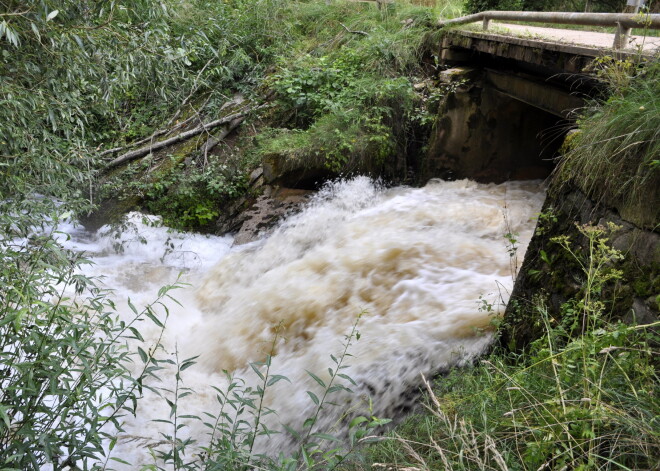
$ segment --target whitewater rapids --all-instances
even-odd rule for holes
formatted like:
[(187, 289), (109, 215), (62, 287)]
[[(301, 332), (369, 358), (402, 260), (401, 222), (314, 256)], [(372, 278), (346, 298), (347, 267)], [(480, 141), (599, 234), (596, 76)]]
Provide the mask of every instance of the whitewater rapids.
[[(518, 261), (521, 262), (545, 194), (540, 182), (513, 182), (485, 185), (467, 181), (432, 181), (422, 188), (384, 188), (364, 177), (329, 184), (311, 199), (303, 211), (285, 220), (269, 237), (245, 246), (232, 247), (232, 238), (182, 234), (160, 226), (155, 218), (132, 213), (121, 228), (104, 227), (94, 234), (74, 229), (68, 246), (87, 252), (96, 265), (84, 269), (87, 276), (102, 276), (104, 284), (115, 290), (118, 307), (128, 297), (136, 306), (152, 302), (160, 286), (174, 281), (180, 273), (188, 287), (172, 293), (180, 304), (170, 303), (161, 356), (171, 358), (176, 350), (180, 359), (199, 355), (196, 365), (183, 371), (183, 385), (195, 392), (180, 402), (178, 413), (201, 416), (205, 411), (216, 415), (219, 408), (213, 387), (226, 388), (225, 370), (253, 385), (259, 381), (248, 365), (273, 354), (271, 373), (288, 377), (267, 390), (264, 403), (278, 413), (268, 417), (269, 428), (281, 429), (281, 423), (298, 429), (315, 408), (307, 390), (321, 395), (320, 387), (305, 371), (311, 371), (327, 382), (332, 355), (339, 356), (344, 338), (362, 312), (357, 328), (361, 338), (352, 344), (345, 372), (356, 382), (355, 393), (335, 396), (338, 403), (317, 425), (319, 431), (342, 434), (338, 418), (350, 407), (354, 414), (372, 404), (372, 415), (397, 419), (413, 405), (421, 374), (428, 376), (469, 360), (483, 351), (491, 340), (491, 320), (508, 298)], [(125, 430), (111, 454), (137, 466), (154, 462), (145, 447), (157, 443), (168, 426), (152, 420), (169, 418), (170, 408), (164, 400), (146, 390), (136, 418), (126, 417)], [(260, 452), (274, 453), (291, 444), (284, 433), (257, 443)], [(203, 444), (208, 430), (198, 421), (190, 420), (182, 432)], [(161, 330), (145, 321), (140, 329), (148, 344), (159, 338)], [(161, 387), (174, 388), (174, 371), (163, 371)], [(517, 244), (512, 248), (506, 234), (516, 234)], [(494, 313), (482, 308), (485, 301), (493, 306)]]

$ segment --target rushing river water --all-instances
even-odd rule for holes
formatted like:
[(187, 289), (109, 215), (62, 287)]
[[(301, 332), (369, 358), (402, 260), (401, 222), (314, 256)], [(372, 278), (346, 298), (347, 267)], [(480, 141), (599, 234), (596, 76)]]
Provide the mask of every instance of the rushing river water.
[[(127, 297), (137, 306), (153, 301), (160, 286), (174, 281), (181, 272), (188, 287), (172, 293), (180, 305), (170, 302), (162, 356), (172, 358), (176, 350), (180, 359), (200, 355), (197, 364), (183, 372), (183, 385), (195, 392), (180, 401), (178, 414), (217, 414), (219, 408), (213, 387), (227, 388), (225, 370), (255, 385), (258, 379), (247, 364), (262, 360), (273, 349), (271, 373), (288, 377), (267, 389), (264, 402), (278, 413), (268, 417), (270, 428), (281, 429), (281, 422), (297, 429), (316, 407), (306, 390), (320, 395), (320, 387), (305, 371), (311, 371), (327, 382), (332, 359), (342, 352), (342, 344), (359, 314), (360, 339), (352, 344), (345, 372), (358, 384), (353, 395), (336, 393), (334, 415), (319, 421), (318, 431), (326, 431), (347, 407), (365, 408), (370, 398), (375, 416), (396, 418), (408, 410), (422, 373), (427, 376), (473, 357), (488, 345), (491, 314), (480, 307), (480, 297), (498, 308), (512, 287), (512, 261), (505, 233), (517, 233), (517, 257), (520, 262), (533, 230), (535, 217), (545, 195), (539, 182), (512, 182), (501, 185), (482, 185), (467, 181), (448, 182), (432, 181), (423, 188), (383, 189), (364, 177), (330, 184), (313, 198), (303, 212), (289, 218), (267, 239), (241, 247), (232, 247), (232, 237), (210, 237), (177, 233), (153, 223), (154, 219), (133, 212), (122, 229), (102, 228), (96, 235), (74, 230), (70, 246), (86, 251), (96, 264), (85, 269), (87, 275), (102, 276), (105, 284), (115, 290), (119, 307)], [(146, 390), (136, 418), (126, 417), (126, 429), (112, 454), (135, 465), (153, 462), (145, 447), (162, 439), (157, 432), (169, 430), (167, 425), (152, 420), (169, 418), (170, 408), (164, 400)], [(276, 452), (288, 443), (280, 435), (257, 444), (260, 451)], [(207, 428), (193, 419), (182, 432), (204, 442)], [(148, 342), (156, 342), (161, 330), (145, 321), (140, 329)], [(174, 388), (174, 371), (164, 371), (162, 387)]]

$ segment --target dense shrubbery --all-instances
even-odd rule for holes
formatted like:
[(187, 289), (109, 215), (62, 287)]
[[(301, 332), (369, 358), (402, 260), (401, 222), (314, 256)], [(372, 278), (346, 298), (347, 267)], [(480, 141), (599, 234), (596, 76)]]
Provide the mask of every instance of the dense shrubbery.
[(467, 12), (473, 13), (490, 10), (517, 11), (517, 10), (536, 11), (582, 12), (586, 11), (599, 12), (622, 12), (626, 4), (623, 0), (515, 0), (466, 0), (465, 7)]
[[(80, 194), (80, 185), (60, 185), (50, 179), (73, 178), (73, 174), (60, 171), (69, 166), (85, 172), (95, 166), (94, 148), (109, 138), (127, 131), (133, 123), (135, 108), (152, 102), (149, 114), (158, 113), (163, 99), (174, 99), (180, 92), (178, 87), (185, 65), (185, 55), (169, 43), (169, 29), (164, 11), (158, 2), (101, 2), (85, 3), (62, 0), (58, 1), (10, 2), (7, 13), (1, 17), (4, 31), (0, 69), (0, 95), (3, 101), (0, 110), (0, 152), (3, 156), (3, 168), (8, 172), (21, 175), (24, 180), (40, 185), (40, 192), (64, 197), (75, 186)], [(12, 192), (9, 180), (4, 179), (0, 186), (0, 200)]]
[[(205, 96), (205, 113), (212, 116), (235, 90), (252, 91), (276, 52), (286, 45), (287, 22), (281, 21), (282, 12), (288, 10), (288, 3), (280, 0), (253, 0), (235, 3), (192, 1), (183, 5), (175, 1), (125, 1), (76, 2), (65, 0), (4, 2), (5, 12), (0, 14), (0, 95), (2, 99), (0, 137), (1, 169), (6, 177), (0, 181), (0, 201), (10, 195), (34, 192), (55, 196), (68, 203), (73, 198), (91, 198), (95, 170), (104, 165), (97, 155), (105, 148), (143, 137), (181, 116), (181, 106)], [(31, 190), (22, 187), (29, 183)]]
[[(258, 164), (253, 157), (276, 154), (291, 165), (307, 164), (337, 172), (348, 172), (355, 169), (381, 171), (387, 165), (398, 168), (399, 177), (405, 174), (404, 165), (397, 165), (397, 156), (405, 156), (411, 141), (420, 146), (415, 132), (427, 109), (416, 97), (412, 84), (424, 76), (421, 57), (425, 50), (425, 35), (431, 28), (434, 16), (428, 8), (399, 5), (380, 11), (370, 6), (339, 2), (329, 5), (315, 3), (265, 2), (209, 5), (202, 4), (177, 20), (177, 31), (192, 30), (195, 35), (184, 34), (186, 57), (198, 71), (192, 87), (198, 89), (185, 115), (212, 117), (217, 113), (222, 89), (226, 97), (240, 90), (252, 104), (269, 95), (271, 106), (252, 116), (251, 121), (260, 127), (257, 140), (242, 139), (236, 147), (219, 157), (197, 158), (196, 151), (202, 141), (185, 150), (189, 157), (184, 165), (169, 166), (171, 171), (148, 173), (142, 176), (131, 171), (114, 175), (112, 181), (106, 182), (103, 194), (116, 194), (118, 184), (123, 195), (133, 193), (145, 197), (142, 206), (163, 216), (170, 226), (201, 229), (222, 211), (220, 207), (230, 199), (242, 196), (247, 189), (243, 183), (252, 166)], [(231, 183), (223, 193), (209, 194), (198, 175), (212, 176), (214, 168), (225, 168), (217, 177)], [(212, 51), (228, 55), (229, 61), (217, 60)], [(208, 18), (233, 19), (228, 24)], [(184, 157), (179, 150), (171, 149), (179, 157)], [(212, 168), (213, 159), (223, 160)], [(232, 162), (226, 163), (229, 152)]]
[[(518, 314), (540, 334), (521, 354), (498, 349), (472, 367), (438, 379), (433, 388), (429, 387), (429, 414), (414, 416), (391, 437), (369, 451), (369, 460), (430, 469), (537, 470), (545, 469), (616, 470), (656, 469), (660, 463), (658, 376), (658, 321), (645, 325), (625, 324), (619, 320), (625, 313), (615, 311), (617, 296), (624, 280), (623, 254), (610, 246), (608, 239), (619, 227), (581, 226), (576, 231), (579, 241), (561, 235), (550, 240), (566, 258), (576, 267), (577, 294), (561, 305), (559, 315), (551, 316), (541, 294), (517, 307)], [(556, 177), (559, 181), (574, 180), (593, 198), (643, 208), (642, 214), (650, 215), (657, 206), (658, 153), (658, 61), (641, 66), (605, 58), (596, 63), (601, 79), (610, 84), (610, 98), (583, 110), (578, 131), (567, 139), (565, 154)], [(555, 216), (550, 212), (539, 215), (538, 235)], [(543, 250), (539, 255), (551, 270), (561, 270)], [(657, 228), (657, 214), (653, 223), (651, 227)]]
[(298, 17), (301, 25), (317, 25), (312, 35), (313, 43), (302, 43), (296, 60), (281, 60), (278, 72), (268, 79), (271, 86), (277, 93), (279, 115), (286, 120), (285, 125), (271, 132), (272, 138), (261, 141), (260, 152), (265, 155), (280, 154), (289, 159), (325, 166), (336, 173), (359, 169), (363, 171), (382, 169), (385, 162), (394, 163), (397, 155), (406, 155), (408, 139), (414, 139), (415, 106), (420, 106), (412, 87), (414, 78), (425, 76), (421, 66), (425, 36), (432, 21), (429, 9), (399, 6), (388, 12), (367, 10), (356, 13), (349, 5), (337, 5), (327, 9), (312, 3), (301, 7)]
[(145, 199), (144, 206), (151, 213), (163, 215), (163, 223), (169, 227), (183, 230), (203, 228), (216, 220), (219, 215), (219, 208), (246, 191), (247, 183), (243, 168), (234, 163), (221, 164), (214, 161), (204, 167), (192, 166), (188, 170), (183, 162), (173, 164), (164, 175), (155, 175), (152, 179), (140, 179), (127, 183), (120, 183), (119, 187), (129, 199), (132, 195), (140, 195)]
[[(410, 82), (397, 76), (416, 67), (419, 30), (429, 18), (423, 9), (401, 10), (407, 20), (412, 15), (414, 28), (390, 11), (375, 12), (357, 5), (302, 4), (292, 9), (292, 2), (273, 0), (161, 2), (156, 0), (80, 2), (64, 0), (3, 1), (0, 16), (0, 257), (0, 466), (4, 469), (40, 469), (45, 465), (87, 469), (103, 455), (102, 442), (113, 444), (111, 425), (121, 431), (120, 415), (133, 413), (147, 377), (158, 375), (162, 366), (173, 361), (154, 357), (158, 345), (144, 345), (135, 321), (145, 318), (164, 328), (166, 311), (155, 309), (171, 288), (164, 288), (144, 311), (134, 310), (134, 321), (119, 320), (112, 301), (76, 270), (87, 261), (58, 243), (57, 224), (76, 213), (86, 213), (93, 205), (95, 171), (104, 166), (98, 155), (104, 149), (149, 136), (156, 129), (185, 115), (214, 116), (225, 101), (238, 90), (249, 98), (263, 92), (262, 81), (269, 66), (300, 62), (286, 59), (303, 53), (329, 55), (354, 39), (339, 22), (354, 26), (364, 16), (375, 39), (359, 54), (373, 66), (368, 72), (388, 75), (382, 92), (371, 74), (366, 82), (357, 63), (340, 65), (339, 54), (330, 58), (343, 73), (352, 70), (342, 88), (342, 105), (380, 105), (371, 116), (349, 119), (382, 154), (387, 148), (393, 108), (408, 106)], [(123, 192), (143, 192), (152, 210), (166, 200), (179, 228), (203, 225), (216, 216), (218, 202), (245, 190), (245, 168), (233, 169), (225, 162), (183, 168), (179, 157), (159, 179), (135, 179), (130, 170), (122, 185)], [(274, 378), (260, 372), (269, 360), (254, 369), (265, 377), (262, 388), (243, 389), (237, 379), (225, 398), (227, 406), (241, 411), (244, 426), (218, 430), (202, 461), (184, 461), (183, 450), (193, 442), (177, 437), (176, 411), (173, 415), (172, 447), (160, 457), (178, 469), (232, 467), (242, 469), (262, 462), (251, 454), (255, 436), (269, 432), (258, 421), (263, 410), (255, 406)], [(299, 434), (300, 446), (295, 454), (262, 464), (278, 469), (335, 466), (344, 459), (346, 449), (326, 446), (337, 439), (316, 428), (316, 417), (310, 417)], [(362, 417), (350, 425), (348, 435), (354, 443), (383, 421)], [(321, 411), (327, 396), (346, 387), (338, 380), (322, 386), (322, 396), (309, 395)], [(302, 67), (288, 69), (283, 65), (279, 77), (289, 77), (292, 83), (309, 73)], [(322, 119), (323, 104), (315, 104), (307, 112), (310, 120)], [(194, 361), (186, 358), (177, 365), (177, 376)], [(296, 107), (280, 92), (282, 109)], [(139, 366), (137, 374), (128, 369), (129, 362)], [(341, 363), (334, 372), (341, 378)], [(329, 11), (332, 17), (319, 21)], [(347, 337), (346, 348), (355, 333)]]
[[(159, 369), (158, 359), (154, 358), (155, 346), (145, 344), (136, 326), (149, 318), (162, 327), (164, 301), (172, 287), (162, 287), (155, 301), (140, 312), (129, 303), (134, 316), (120, 321), (108, 293), (95, 288), (94, 281), (79, 274), (79, 267), (88, 262), (79, 253), (64, 249), (59, 240), (66, 235), (57, 232), (57, 225), (69, 217), (57, 203), (43, 199), (37, 201), (23, 200), (20, 213), (0, 212), (0, 373), (0, 468), (8, 470), (38, 470), (50, 463), (56, 468), (81, 466), (86, 469), (90, 459), (102, 456), (103, 445), (111, 442), (110, 425), (120, 430), (121, 416), (134, 413), (145, 380)], [(138, 373), (130, 372), (131, 363), (139, 363)], [(139, 343), (134, 349), (126, 349), (129, 341)]]

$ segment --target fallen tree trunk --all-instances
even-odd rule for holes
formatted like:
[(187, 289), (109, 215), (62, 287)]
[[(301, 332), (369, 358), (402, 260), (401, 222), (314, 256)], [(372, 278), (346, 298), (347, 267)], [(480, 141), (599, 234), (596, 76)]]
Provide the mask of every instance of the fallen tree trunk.
[(107, 170), (149, 154), (155, 151), (172, 145), (191, 138), (209, 130), (224, 124), (230, 123), (237, 119), (243, 120), (249, 112), (257, 108), (253, 108), (242, 112), (232, 114), (199, 126), (195, 128), (177, 135), (170, 138), (126, 153), (109, 162), (105, 168)]
[(198, 117), (196, 116), (192, 116), (185, 120), (168, 129), (162, 129), (155, 132), (150, 136), (135, 142), (122, 146), (105, 150), (98, 154), (98, 157), (103, 157), (110, 154), (114, 153), (133, 147), (141, 145), (147, 142), (153, 141), (156, 137), (173, 132), (180, 128), (185, 126)]
[(201, 148), (201, 153), (204, 157), (204, 161), (206, 162), (208, 154), (213, 148), (223, 140), (236, 128), (244, 121), (245, 117), (240, 117), (230, 122), (228, 126), (217, 135), (210, 137)]

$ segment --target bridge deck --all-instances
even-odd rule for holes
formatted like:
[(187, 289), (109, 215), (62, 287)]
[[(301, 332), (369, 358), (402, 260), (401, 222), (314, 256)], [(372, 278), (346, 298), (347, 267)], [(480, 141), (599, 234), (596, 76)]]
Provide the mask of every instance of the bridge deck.
[[(591, 63), (597, 56), (610, 55), (620, 59), (629, 58), (634, 59), (638, 53), (634, 47), (629, 47), (624, 50), (612, 50), (613, 34), (552, 28), (546, 28), (504, 23), (491, 24), (489, 30), (483, 31), (480, 26), (460, 27), (451, 30), (444, 36), (441, 47), (441, 59), (446, 63), (460, 63), (473, 62), (479, 54), (481, 58), (493, 57), (512, 60), (534, 73), (549, 77), (555, 74), (582, 74), (589, 69)], [(632, 36), (629, 45), (638, 44), (644, 47), (643, 55), (652, 55), (660, 52), (660, 38)]]
[[(511, 34), (519, 37), (571, 44), (590, 48), (603, 49), (611, 49), (614, 33), (603, 33), (579, 30), (552, 28), (532, 26), (517, 24), (509, 24), (492, 22), (491, 25), (492, 32), (500, 34)], [(630, 52), (637, 51), (639, 47), (646, 53), (652, 53), (660, 51), (660, 37), (635, 35), (630, 37), (630, 41), (627, 45), (625, 50)]]

